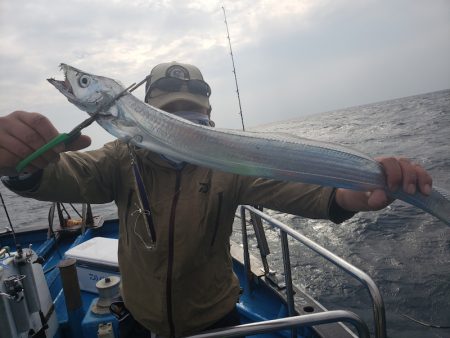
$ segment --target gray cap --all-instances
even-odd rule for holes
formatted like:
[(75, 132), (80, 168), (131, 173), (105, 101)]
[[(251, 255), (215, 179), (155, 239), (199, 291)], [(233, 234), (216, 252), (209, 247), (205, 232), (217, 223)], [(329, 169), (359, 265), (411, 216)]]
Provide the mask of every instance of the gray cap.
[(158, 80), (167, 77), (173, 77), (185, 80), (200, 80), (204, 81), (203, 77), (199, 69), (195, 66), (188, 64), (181, 63), (173, 61), (174, 62), (163, 63), (156, 65), (152, 70), (146, 84), (146, 93), (145, 102), (155, 107), (160, 108), (170, 103), (177, 101), (187, 101), (192, 102), (200, 106), (206, 108), (210, 113), (211, 107), (208, 97), (203, 95), (191, 93), (182, 87), (178, 92), (167, 92), (154, 87), (149, 94), (149, 87)]

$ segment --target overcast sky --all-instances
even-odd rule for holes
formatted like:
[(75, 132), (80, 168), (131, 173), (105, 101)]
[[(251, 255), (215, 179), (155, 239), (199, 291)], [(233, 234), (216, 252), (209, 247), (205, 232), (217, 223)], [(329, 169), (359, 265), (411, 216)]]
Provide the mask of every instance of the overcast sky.
[[(157, 63), (171, 61), (193, 63), (199, 67), (212, 88), (213, 119), (219, 127), (240, 128), (240, 118), (222, 9), (222, 4), (226, 8), (246, 126), (250, 127), (336, 109), (450, 88), (450, 0), (293, 0), (239, 1), (133, 0), (129, 1), (95, 0), (61, 1), (53, 0), (0, 0), (0, 116), (15, 110), (39, 111), (49, 117), (61, 132), (68, 131), (88, 116), (72, 105), (44, 79), (51, 77), (62, 78), (58, 66), (61, 61), (92, 73), (115, 78), (127, 86), (144, 78)], [(92, 126), (85, 132), (93, 138), (93, 146), (97, 147), (112, 138), (97, 126)], [(135, 95), (143, 97), (142, 87)]]

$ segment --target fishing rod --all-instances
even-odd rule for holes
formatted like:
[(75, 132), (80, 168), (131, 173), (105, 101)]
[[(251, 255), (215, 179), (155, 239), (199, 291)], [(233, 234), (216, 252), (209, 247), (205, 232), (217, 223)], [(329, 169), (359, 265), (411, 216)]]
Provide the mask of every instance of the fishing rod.
[(238, 84), (237, 76), (234, 59), (229, 31), (226, 15), (225, 9), (223, 5), (222, 8), (224, 16), (224, 20), (227, 32), (227, 37), (229, 44), (229, 48), (232, 62), (234, 78), (235, 80), (236, 91), (238, 100), (239, 108), (239, 114), (241, 118), (242, 128), (243, 131), (245, 131), (242, 108), (239, 89)]
[(5, 211), (5, 213), (11, 229), (13, 238), (14, 239), (14, 243), (16, 248), (19, 246), (17, 246), (18, 244), (16, 238), (15, 231), (13, 226), (7, 209), (2, 195), (0, 191), (0, 197), (3, 207)]

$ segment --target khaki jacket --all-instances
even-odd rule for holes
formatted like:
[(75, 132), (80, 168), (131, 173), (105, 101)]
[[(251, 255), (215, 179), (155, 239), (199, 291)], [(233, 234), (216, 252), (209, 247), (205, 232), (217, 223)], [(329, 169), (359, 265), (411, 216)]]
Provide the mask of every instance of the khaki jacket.
[(62, 154), (59, 162), (45, 169), (39, 187), (34, 191), (20, 194), (42, 200), (73, 202), (104, 203), (113, 201), (117, 204), (120, 228), (118, 256), (122, 280), (122, 292), (126, 306), (138, 321), (153, 332), (166, 337), (188, 335), (208, 327), (225, 315), (234, 307), (239, 295), (239, 283), (232, 270), (232, 262), (229, 249), (229, 240), (236, 208), (241, 204), (261, 205), (265, 207), (310, 218), (329, 218), (328, 212), (333, 189), (298, 183), (287, 183), (264, 179), (236, 175), (187, 164), (182, 170), (176, 170), (157, 154), (141, 149), (135, 151), (149, 199), (152, 218), (156, 229), (156, 244), (152, 245), (147, 224), (142, 214), (128, 148), (124, 143), (117, 141), (106, 144), (100, 150)]

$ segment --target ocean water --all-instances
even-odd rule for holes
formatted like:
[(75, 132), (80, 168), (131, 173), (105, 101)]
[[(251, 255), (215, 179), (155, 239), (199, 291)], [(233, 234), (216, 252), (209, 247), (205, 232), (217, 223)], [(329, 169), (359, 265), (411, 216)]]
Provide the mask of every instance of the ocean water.
[[(405, 203), (397, 201), (383, 211), (362, 213), (339, 225), (317, 220), (307, 220), (291, 215), (276, 214), (276, 217), (369, 274), (379, 286), (385, 302), (388, 332), (388, 336), (397, 338), (450, 337), (450, 330), (423, 326), (409, 319), (405, 315), (429, 324), (450, 327), (450, 227), (418, 209)], [(308, 138), (338, 143), (358, 150), (373, 157), (391, 155), (407, 157), (424, 166), (432, 175), (434, 184), (450, 192), (450, 90), (436, 92), (344, 109), (311, 116), (307, 118), (265, 126), (265, 130), (285, 132)], [(329, 309), (343, 308), (355, 312), (371, 323), (372, 311), (367, 291), (358, 284), (307, 249), (298, 245), (290, 245), (294, 282), (308, 291)], [(279, 250), (277, 233), (272, 232), (271, 246), (275, 255)]]
[[(406, 317), (410, 317), (433, 326), (450, 326), (450, 228), (422, 211), (401, 202), (394, 202), (390, 207), (378, 212), (359, 213), (350, 220), (338, 225), (318, 220), (306, 220), (295, 216), (272, 212), (273, 216), (288, 224), (369, 274), (379, 286), (385, 302), (388, 331), (388, 336), (397, 338), (450, 337), (450, 329), (436, 328), (419, 324)], [(435, 184), (450, 191), (450, 90), (436, 92), (328, 112), (301, 119), (263, 126), (258, 129), (270, 131), (281, 131), (308, 138), (338, 143), (358, 150), (374, 157), (386, 155), (404, 156), (421, 164), (432, 174)], [(307, 249), (293, 243), (290, 245), (294, 283), (305, 289), (329, 309), (345, 309), (355, 312), (367, 320), (372, 328), (372, 311), (367, 291), (356, 282)], [(47, 213), (51, 203), (20, 198), (0, 185), (1, 191), (14, 226), (18, 229), (37, 224), (47, 225)], [(273, 268), (281, 271), (279, 240), (277, 232), (268, 228), (268, 238), (275, 264)], [(113, 203), (105, 205), (93, 205), (93, 213), (113, 217), (117, 214)], [(0, 231), (9, 224), (2, 207), (0, 211)], [(239, 240), (240, 233), (237, 228), (232, 238)]]

